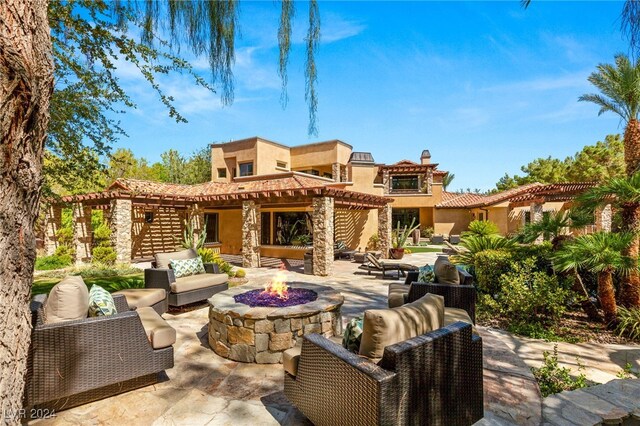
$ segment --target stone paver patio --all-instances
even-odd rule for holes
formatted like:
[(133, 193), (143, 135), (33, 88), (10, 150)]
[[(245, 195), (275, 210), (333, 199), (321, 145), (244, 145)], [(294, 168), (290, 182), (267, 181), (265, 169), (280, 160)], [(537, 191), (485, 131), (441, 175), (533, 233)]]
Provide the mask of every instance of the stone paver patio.
[[(166, 372), (167, 376), (164, 381), (158, 384), (61, 412), (55, 418), (37, 422), (43, 424), (129, 424), (134, 418), (137, 425), (270, 425), (305, 425), (310, 423), (288, 402), (283, 393), (283, 370), (281, 364), (243, 364), (222, 358), (211, 350), (207, 341), (208, 325), (208, 307), (206, 303), (195, 309), (187, 312), (164, 314), (165, 319), (177, 330), (177, 341), (175, 345), (175, 366)], [(539, 348), (533, 343), (525, 342), (532, 350), (523, 353), (523, 344), (504, 332), (478, 327), (484, 345), (485, 417), (480, 424), (538, 424), (542, 422), (543, 405), (538, 389), (528, 366), (535, 364), (535, 353)], [(342, 313), (343, 323), (371, 307), (386, 307), (388, 286), (393, 280), (380, 278), (379, 274), (367, 275), (366, 271), (358, 270), (358, 264), (347, 261), (335, 261), (332, 277), (318, 277), (289, 272), (289, 280), (329, 285), (342, 293), (345, 297)], [(275, 268), (246, 269), (251, 284), (265, 284), (277, 272)], [(404, 261), (418, 265), (434, 262), (436, 253), (418, 253), (405, 257)], [(610, 352), (590, 353), (594, 367), (599, 362), (616, 363), (618, 358), (609, 359)], [(538, 355), (541, 360), (542, 349)]]

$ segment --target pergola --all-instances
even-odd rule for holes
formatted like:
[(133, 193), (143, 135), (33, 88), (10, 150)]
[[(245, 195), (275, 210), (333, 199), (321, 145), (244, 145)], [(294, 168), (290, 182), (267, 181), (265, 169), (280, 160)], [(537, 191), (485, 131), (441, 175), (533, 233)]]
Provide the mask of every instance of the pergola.
[(202, 233), (204, 226), (204, 213), (206, 209), (241, 209), (242, 213), (242, 246), (243, 267), (260, 267), (260, 245), (261, 227), (260, 212), (261, 208), (312, 207), (313, 235), (313, 253), (314, 275), (330, 275), (334, 257), (334, 212), (336, 208), (352, 210), (378, 210), (378, 231), (382, 253), (387, 253), (391, 243), (391, 198), (351, 191), (328, 180), (302, 177), (296, 172), (282, 174), (270, 179), (250, 180), (243, 184), (210, 183), (192, 186), (157, 184), (142, 181), (118, 180), (105, 191), (64, 197), (59, 201), (50, 205), (46, 217), (47, 228), (46, 243), (48, 252), (52, 253), (57, 246), (56, 234), (61, 222), (61, 211), (64, 206), (71, 206), (73, 214), (74, 245), (77, 263), (88, 262), (91, 258), (92, 237), (91, 222), (91, 209), (105, 210), (112, 233), (112, 241), (119, 262), (130, 262), (132, 258), (132, 242), (133, 212), (135, 208), (169, 207), (183, 212), (185, 218), (190, 218), (196, 233)]

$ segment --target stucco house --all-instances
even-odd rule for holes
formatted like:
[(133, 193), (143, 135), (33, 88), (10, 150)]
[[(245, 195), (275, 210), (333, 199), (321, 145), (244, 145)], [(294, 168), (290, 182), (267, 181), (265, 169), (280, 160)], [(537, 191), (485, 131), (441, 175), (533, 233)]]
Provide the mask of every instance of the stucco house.
[(195, 185), (180, 185), (119, 178), (102, 192), (69, 196), (49, 206), (47, 211), (45, 244), (50, 254), (57, 246), (56, 232), (60, 225), (62, 208), (73, 208), (74, 240), (77, 263), (90, 261), (93, 240), (90, 219), (92, 209), (103, 209), (112, 229), (112, 240), (120, 262), (148, 259), (156, 252), (171, 251), (182, 234), (186, 219), (192, 222), (197, 233), (206, 232), (206, 245), (221, 253), (242, 255), (244, 266), (260, 266), (260, 256), (302, 259), (309, 245), (313, 246), (314, 274), (330, 275), (335, 241), (342, 241), (352, 249), (365, 250), (371, 236), (378, 233), (383, 254), (390, 247), (392, 230), (397, 224), (408, 225), (413, 220), (424, 228), (431, 227), (438, 234), (460, 234), (473, 219), (495, 221), (503, 234), (513, 233), (528, 220), (539, 220), (546, 211), (567, 209), (575, 195), (593, 185), (589, 183), (542, 185), (531, 184), (489, 196), (452, 193), (443, 190), (442, 181), (447, 172), (439, 169), (428, 150), (423, 150), (418, 163), (406, 159), (393, 164), (376, 163), (371, 153), (354, 151), (352, 146), (339, 139), (290, 147), (258, 136), (231, 142), (212, 144), (212, 181)]

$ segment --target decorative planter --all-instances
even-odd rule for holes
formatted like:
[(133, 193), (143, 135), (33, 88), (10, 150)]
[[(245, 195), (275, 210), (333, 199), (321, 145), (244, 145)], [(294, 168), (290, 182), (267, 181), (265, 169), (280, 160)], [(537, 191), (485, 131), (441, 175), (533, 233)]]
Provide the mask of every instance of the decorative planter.
[(402, 259), (404, 255), (404, 248), (390, 248), (389, 251), (390, 257), (393, 259)]

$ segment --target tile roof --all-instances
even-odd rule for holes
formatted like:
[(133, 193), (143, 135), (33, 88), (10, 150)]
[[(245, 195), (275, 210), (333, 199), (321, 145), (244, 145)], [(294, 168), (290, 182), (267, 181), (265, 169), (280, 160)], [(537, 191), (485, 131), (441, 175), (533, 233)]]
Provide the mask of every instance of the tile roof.
[(209, 182), (193, 185), (164, 183), (132, 179), (118, 179), (103, 192), (78, 195), (63, 197), (61, 201), (66, 202), (88, 201), (94, 203), (102, 203), (107, 200), (115, 198), (130, 198), (140, 200), (172, 200), (184, 203), (204, 202), (278, 198), (283, 197), (325, 195), (333, 197), (342, 204), (373, 208), (385, 205), (393, 200), (386, 197), (347, 190), (345, 183), (336, 182), (329, 179), (298, 172), (289, 172), (269, 175), (254, 176), (235, 178), (233, 182)]
[(485, 207), (506, 201), (511, 203), (531, 201), (539, 199), (546, 201), (564, 201), (573, 199), (575, 196), (596, 185), (596, 182), (575, 182), (573, 183), (558, 183), (550, 184), (532, 183), (514, 188), (494, 194), (486, 196), (468, 193), (460, 194), (443, 192), (442, 202), (435, 207), (440, 208), (472, 208)]

